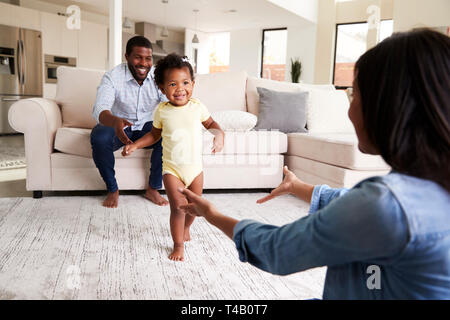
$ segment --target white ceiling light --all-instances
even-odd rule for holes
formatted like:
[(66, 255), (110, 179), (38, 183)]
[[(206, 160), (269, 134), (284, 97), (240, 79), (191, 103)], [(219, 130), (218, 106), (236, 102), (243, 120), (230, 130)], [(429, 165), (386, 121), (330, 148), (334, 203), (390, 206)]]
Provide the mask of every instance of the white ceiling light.
[[(194, 9), (193, 11), (195, 14), (195, 31), (197, 31), (197, 14), (199, 11), (198, 9)], [(195, 32), (193, 39), (192, 38), (192, 43), (197, 44), (199, 43), (199, 39), (196, 33)]]
[(161, 32), (161, 37), (168, 37), (169, 35), (169, 31), (166, 24), (167, 22), (166, 8), (168, 4), (169, 0), (162, 0), (162, 2), (164, 6), (164, 25)]

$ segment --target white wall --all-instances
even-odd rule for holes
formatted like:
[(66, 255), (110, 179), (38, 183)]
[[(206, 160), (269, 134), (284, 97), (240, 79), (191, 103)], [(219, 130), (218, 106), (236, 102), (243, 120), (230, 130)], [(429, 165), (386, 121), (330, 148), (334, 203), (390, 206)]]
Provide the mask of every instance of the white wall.
[(368, 16), (367, 9), (370, 5), (376, 5), (380, 7), (381, 11), (381, 19), (392, 19), (393, 15), (393, 8), (394, 0), (359, 0), (357, 1), (341, 2), (336, 4), (336, 23), (360, 22), (367, 21)]
[(294, 13), (299, 16), (308, 20), (315, 23), (317, 22), (317, 17), (319, 4), (318, 4), (320, 0), (267, 0), (270, 2), (278, 6)]
[(314, 83), (319, 84), (328, 84), (332, 83), (333, 55), (334, 51), (335, 35), (336, 11), (335, 4), (335, 0), (319, 0), (319, 8), (317, 30), (316, 50), (315, 67)]
[(302, 65), (302, 73), (300, 77), (300, 80), (305, 83), (314, 83), (315, 62), (316, 50), (316, 46), (317, 26), (313, 24), (308, 27), (288, 27), (287, 44), (286, 67), (285, 81), (291, 82), (290, 68), (291, 64), (291, 57), (294, 61), (298, 57)]
[(258, 28), (258, 29), (235, 30), (230, 32), (230, 71), (240, 71), (245, 70), (249, 76), (260, 77), (261, 52), (262, 30)]
[(426, 1), (420, 0), (394, 0), (394, 32), (407, 31), (413, 28), (428, 27), (450, 26), (450, 0), (430, 0)]
[[(290, 69), (291, 58), (299, 58), (302, 63), (302, 74), (300, 80), (306, 83), (314, 83), (315, 62), (316, 50), (316, 37), (317, 29), (315, 24), (311, 23), (311, 25), (306, 27), (304, 26), (299, 27), (293, 26), (288, 27), (286, 59), (286, 66), (285, 81), (291, 82)], [(260, 77), (261, 67), (262, 29), (250, 29), (231, 31), (230, 36), (230, 71), (238, 71), (245, 70), (249, 76)]]
[[(45, 12), (57, 14), (58, 12), (65, 13), (67, 6), (63, 5), (60, 5), (43, 1), (35, 0), (20, 0), (20, 6), (23, 7)], [(84, 10), (81, 10), (81, 19), (88, 21), (105, 25), (109, 25), (109, 17), (99, 14), (88, 12)], [(76, 5), (76, 2), (71, 3)]]

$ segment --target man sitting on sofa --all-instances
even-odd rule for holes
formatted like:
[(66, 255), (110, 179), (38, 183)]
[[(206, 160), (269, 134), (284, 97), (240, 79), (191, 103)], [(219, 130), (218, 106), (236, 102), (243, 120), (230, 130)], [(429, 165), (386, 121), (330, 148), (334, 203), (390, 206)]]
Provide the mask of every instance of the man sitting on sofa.
[[(151, 71), (152, 65), (152, 45), (146, 37), (137, 36), (130, 39), (127, 43), (125, 56), (127, 63), (120, 64), (105, 74), (98, 88), (96, 100), (93, 110), (93, 115), (97, 122), (91, 133), (91, 142), (94, 161), (107, 187), (108, 194), (103, 203), (104, 207), (114, 208), (118, 206), (119, 192), (114, 170), (115, 160), (113, 152), (127, 144), (131, 143), (141, 137), (152, 129), (153, 111), (161, 101), (167, 101), (166, 97), (162, 94), (156, 85)], [(149, 185), (144, 196), (157, 205), (167, 205), (168, 201), (161, 196), (158, 191), (162, 186), (162, 149), (161, 140), (152, 146), (151, 165), (149, 181)]]

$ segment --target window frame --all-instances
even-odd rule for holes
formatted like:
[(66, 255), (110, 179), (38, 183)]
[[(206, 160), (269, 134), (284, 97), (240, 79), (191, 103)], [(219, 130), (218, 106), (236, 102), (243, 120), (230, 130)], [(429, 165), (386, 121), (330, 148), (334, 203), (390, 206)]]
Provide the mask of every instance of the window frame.
[[(333, 66), (332, 79), (332, 83), (338, 91), (339, 90), (344, 89), (344, 90), (349, 88), (353, 86), (339, 86), (335, 85), (335, 70), (336, 64), (337, 48), (338, 32), (338, 28), (340, 25), (344, 25), (363, 24), (368, 22), (366, 21), (358, 21), (360, 22), (341, 23), (337, 23), (335, 27), (335, 32), (334, 51)], [(366, 42), (367, 44), (367, 40), (366, 38)]]
[(286, 30), (287, 32), (288, 28), (286, 27), (282, 27), (278, 28), (274, 28), (264, 29), (262, 31), (261, 52), (260, 69), (260, 78), (263, 78), (263, 71), (264, 53), (264, 40), (265, 32), (268, 31), (277, 31)]
[[(346, 25), (359, 24), (368, 23), (368, 21), (359, 21), (357, 22), (341, 23), (337, 23), (335, 27), (335, 32), (334, 51), (333, 66), (332, 79), (332, 83), (335, 87), (338, 90), (342, 89), (345, 90), (349, 88), (352, 88), (352, 86), (339, 86), (335, 85), (335, 73), (337, 49), (338, 31), (338, 27), (341, 25)], [(385, 21), (390, 21), (394, 19), (380, 19), (380, 22)], [(366, 38), (366, 42), (367, 44), (367, 40)]]

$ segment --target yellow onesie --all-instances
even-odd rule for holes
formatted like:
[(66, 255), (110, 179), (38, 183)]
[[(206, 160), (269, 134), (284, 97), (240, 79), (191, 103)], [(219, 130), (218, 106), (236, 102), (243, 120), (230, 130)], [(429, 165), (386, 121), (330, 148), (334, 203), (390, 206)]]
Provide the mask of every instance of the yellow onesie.
[(202, 161), (202, 144), (203, 140), (202, 129), (202, 122), (206, 121), (211, 116), (205, 105), (196, 99), (192, 98), (185, 106), (174, 106), (169, 102), (164, 102), (160, 103), (154, 113), (153, 126), (158, 129), (162, 129), (162, 143), (163, 153), (162, 157), (163, 161), (163, 174), (171, 174), (177, 177), (188, 187), (192, 182), (203, 170)]

